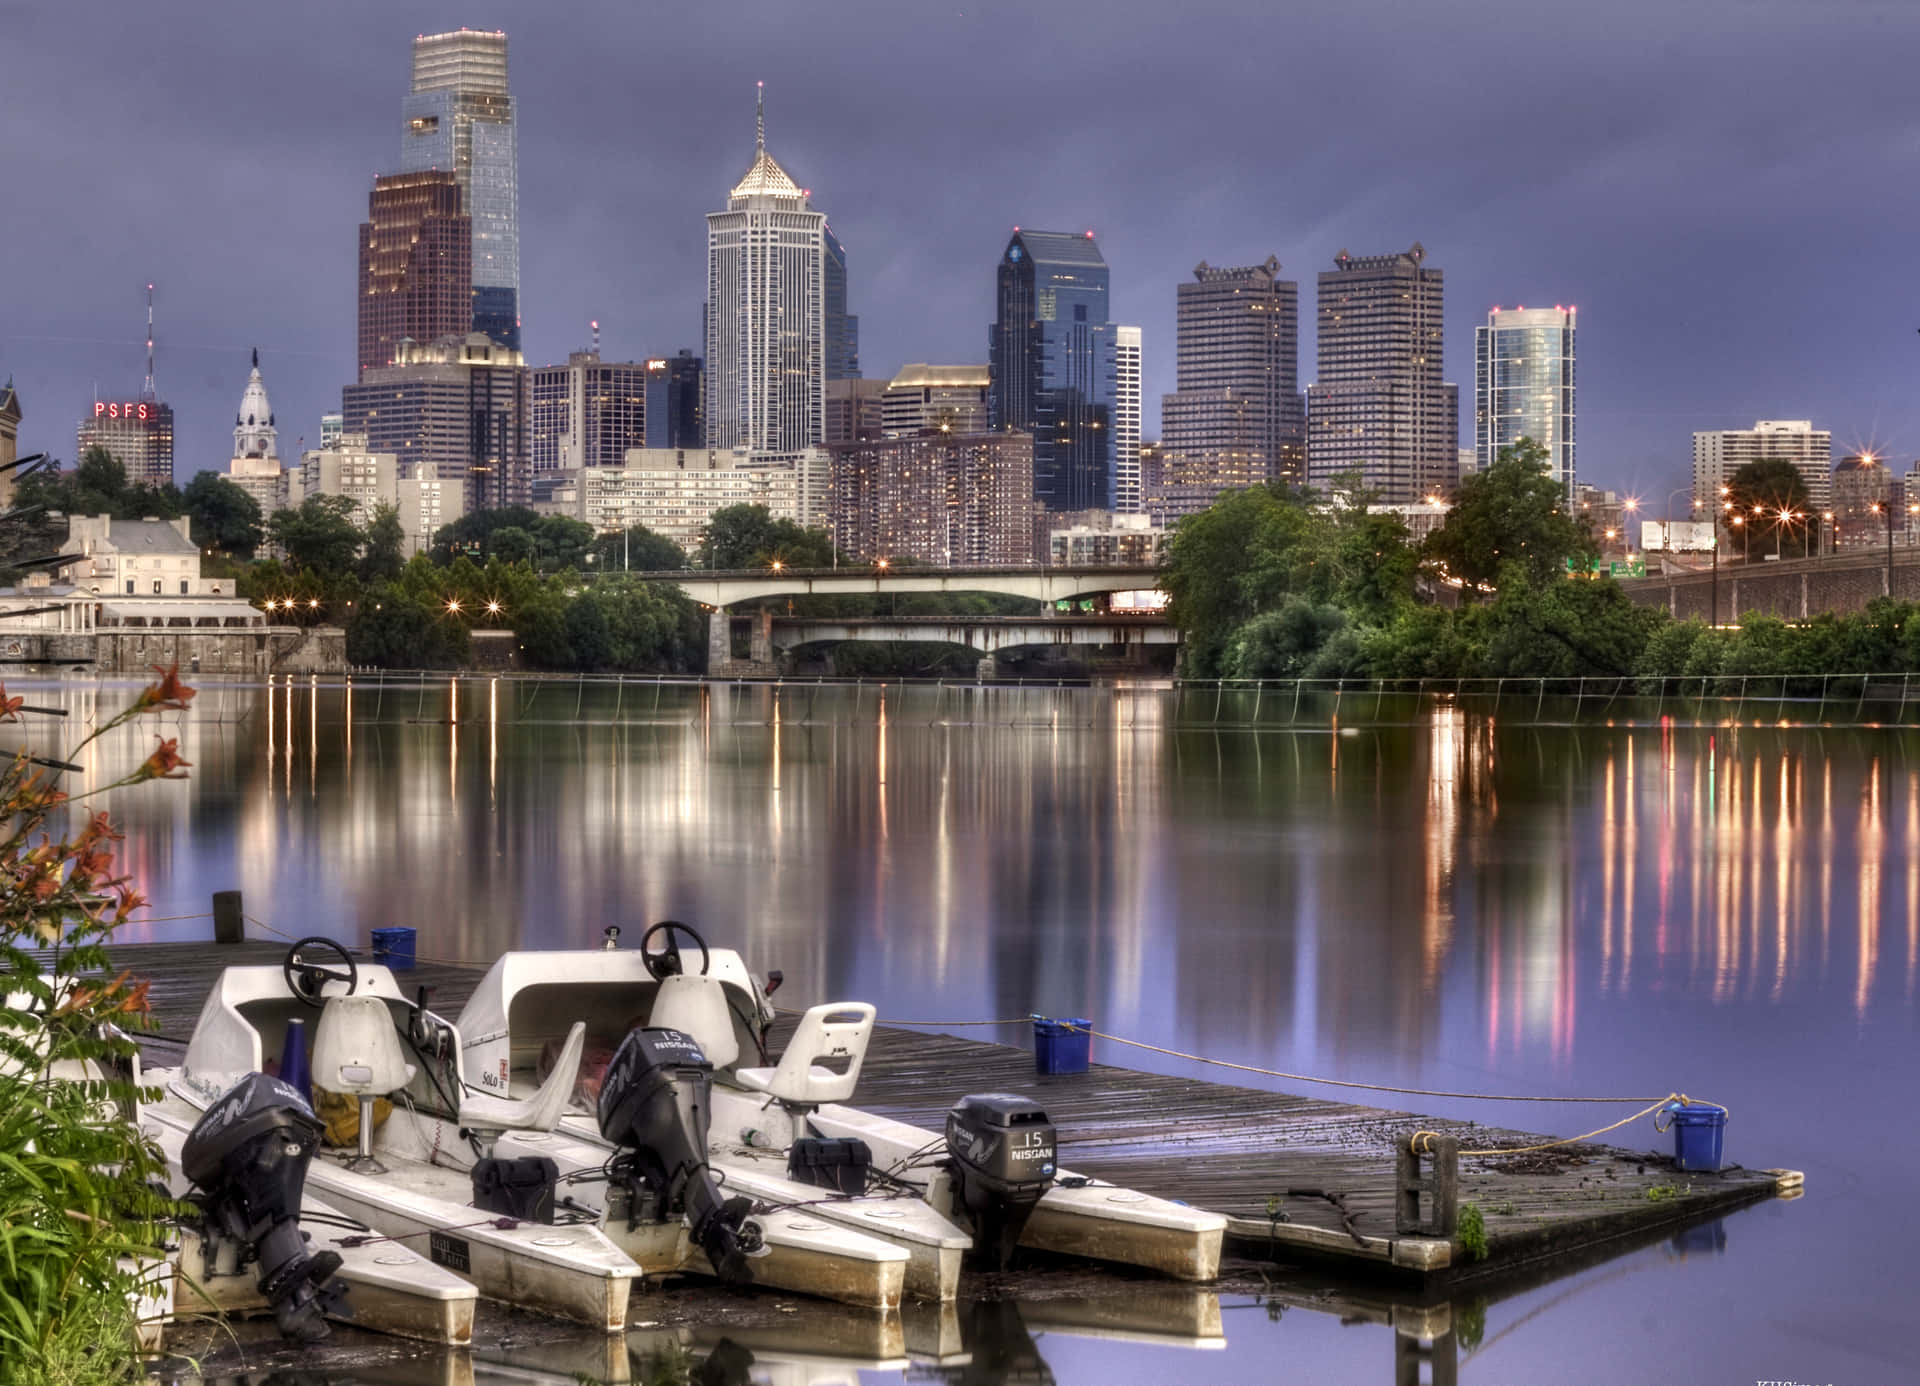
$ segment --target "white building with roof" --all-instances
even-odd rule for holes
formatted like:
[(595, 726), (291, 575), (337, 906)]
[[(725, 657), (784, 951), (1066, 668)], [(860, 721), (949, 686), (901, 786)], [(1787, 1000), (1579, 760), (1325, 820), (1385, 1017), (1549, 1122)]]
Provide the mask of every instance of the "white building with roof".
[(77, 516), (70, 517), (68, 538), (58, 552), (75, 554), (76, 562), (62, 568), (77, 589), (101, 596), (134, 597), (232, 596), (232, 579), (205, 579), (201, 577), (200, 551), (189, 535), (189, 518), (120, 520), (107, 515)]
[(277, 430), (274, 414), (262, 377), (257, 348), (253, 350), (251, 371), (236, 418), (233, 453), (226, 479), (248, 493), (260, 507), (262, 520), (290, 504), (286, 474), (277, 456)]

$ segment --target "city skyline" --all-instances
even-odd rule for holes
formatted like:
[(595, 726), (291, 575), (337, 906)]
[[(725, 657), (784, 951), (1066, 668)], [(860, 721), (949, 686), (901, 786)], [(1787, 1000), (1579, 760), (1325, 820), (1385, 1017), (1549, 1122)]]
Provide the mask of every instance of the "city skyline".
[[(935, 112), (973, 100), (955, 75), (874, 65), (879, 42), (909, 21), (876, 14), (873, 42), (805, 47), (820, 70), (788, 77), (804, 26), (773, 13), (740, 46), (715, 45), (703, 24), (655, 39), (602, 14), (538, 16), (482, 3), (459, 15), (419, 6), (348, 18), (321, 55), (278, 44), (286, 80), (329, 90), (325, 103), (267, 103), (222, 80), (275, 31), (224, 23), (220, 6), (162, 20), (129, 8), (115, 22), (126, 42), (98, 47), (71, 14), (33, 14), (16, 24), (8, 95), (19, 245), (46, 272), (13, 288), (0, 354), (29, 404), (26, 437), (61, 454), (92, 398), (134, 397), (142, 372), (138, 299), (149, 277), (160, 285), (159, 393), (175, 406), (179, 478), (220, 464), (231, 401), (255, 341), (271, 361), (285, 451), (312, 442), (341, 382), (351, 379), (350, 212), (393, 161), (391, 110), (410, 69), (410, 40), (458, 24), (506, 28), (513, 45), (529, 362), (563, 362), (600, 317), (610, 360), (699, 347), (697, 219), (739, 158), (730, 93), (760, 74), (780, 93), (782, 155), (817, 179), (849, 255), (865, 370), (885, 377), (910, 360), (975, 360), (992, 293), (975, 269), (1016, 223), (1095, 227), (1113, 270), (1112, 320), (1144, 327), (1146, 436), (1158, 437), (1155, 405), (1173, 383), (1171, 287), (1198, 257), (1243, 264), (1270, 252), (1304, 273), (1338, 251), (1425, 242), (1451, 279), (1445, 378), (1471, 388), (1471, 327), (1496, 303), (1572, 302), (1586, 308), (1581, 474), (1643, 495), (1686, 478), (1690, 433), (1774, 417), (1813, 417), (1845, 449), (1920, 455), (1920, 416), (1899, 388), (1914, 326), (1865, 276), (1902, 208), (1885, 175), (1903, 159), (1904, 126), (1868, 109), (1876, 63), (1916, 21), (1900, 14), (1816, 27), (1783, 9), (1729, 32), (1702, 9), (1664, 24), (1661, 52), (1579, 58), (1599, 19), (1570, 17), (1553, 44), (1521, 34), (1469, 66), (1566, 51), (1534, 147), (1554, 157), (1514, 172), (1482, 166), (1466, 138), (1540, 94), (1544, 75), (1490, 96), (1452, 71), (1414, 157), (1397, 154), (1390, 115), (1436, 94), (1423, 43), (1387, 34), (1368, 10), (1299, 22), (1301, 40), (1330, 52), (1347, 29), (1368, 33), (1382, 110), (1274, 151), (1234, 123), (1259, 101), (1212, 82), (1191, 114), (1137, 111), (1095, 80), (1103, 65), (1152, 59), (1180, 75), (1219, 55), (1167, 26), (1101, 40), (1084, 89), (1087, 117), (1029, 136), (1031, 158), (997, 158), (1013, 117), (982, 107), (984, 127), (942, 130)], [(1747, 57), (1785, 72), (1791, 47), (1796, 99), (1752, 104), (1726, 82), (1677, 93), (1666, 77), (1700, 55)], [(1037, 57), (1009, 53), (991, 10), (917, 23), (971, 79), (997, 61), (1022, 80)], [(1800, 210), (1729, 219), (1735, 191), (1764, 174), (1797, 187)], [(1280, 127), (1312, 128), (1335, 83), (1309, 72), (1272, 109)], [(1712, 347), (1700, 368), (1677, 372), (1664, 329), (1677, 302)], [(634, 150), (616, 136), (691, 108), (715, 114)], [(1460, 44), (1492, 23), (1489, 10), (1455, 8), (1432, 21)], [(1601, 85), (1646, 91), (1641, 110), (1600, 100)], [(61, 171), (118, 167), (122, 178), (78, 183)], [(1871, 196), (1880, 214), (1852, 223), (1835, 212)], [(245, 185), (246, 216), (206, 216)], [(141, 159), (123, 164), (131, 128), (142, 129)], [(78, 103), (101, 115), (84, 123), (58, 116)], [(1340, 166), (1366, 154), (1367, 178)]]

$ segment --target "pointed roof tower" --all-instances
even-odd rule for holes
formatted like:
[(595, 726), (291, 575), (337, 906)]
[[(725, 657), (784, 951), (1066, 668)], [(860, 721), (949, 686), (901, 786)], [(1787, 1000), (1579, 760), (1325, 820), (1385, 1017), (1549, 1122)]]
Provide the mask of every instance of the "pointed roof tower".
[(271, 407), (260, 372), (257, 346), (252, 352), (252, 368), (236, 419), (233, 457), (238, 458), (275, 458), (277, 454), (277, 432)]
[(756, 154), (752, 165), (730, 194), (729, 207), (734, 210), (748, 198), (765, 196), (793, 199), (804, 204), (806, 194), (765, 149), (764, 82), (757, 85), (756, 116)]

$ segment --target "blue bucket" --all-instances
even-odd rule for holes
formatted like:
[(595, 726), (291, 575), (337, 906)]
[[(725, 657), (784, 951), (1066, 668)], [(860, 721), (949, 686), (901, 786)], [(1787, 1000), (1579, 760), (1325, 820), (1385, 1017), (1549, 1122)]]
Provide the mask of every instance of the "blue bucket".
[(1043, 1075), (1081, 1074), (1088, 1071), (1090, 1058), (1090, 1020), (1085, 1018), (1070, 1018), (1059, 1020), (1033, 1015), (1033, 1025), (1036, 1073)]
[(1717, 1172), (1722, 1168), (1724, 1130), (1727, 1118), (1727, 1108), (1707, 1103), (1674, 1101), (1661, 1108), (1674, 1133), (1674, 1160), (1677, 1169), (1690, 1172)]
[(415, 966), (415, 929), (410, 927), (377, 928), (371, 931), (373, 961), (395, 970), (408, 970)]

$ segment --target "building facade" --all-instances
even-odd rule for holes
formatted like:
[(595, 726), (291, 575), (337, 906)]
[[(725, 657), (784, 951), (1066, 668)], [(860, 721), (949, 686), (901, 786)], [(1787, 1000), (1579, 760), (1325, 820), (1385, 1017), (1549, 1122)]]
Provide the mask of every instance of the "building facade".
[(996, 272), (996, 319), (989, 332), (990, 428), (1031, 433), (1034, 441), (1035, 498), (1050, 511), (1111, 508), (1115, 458), (1116, 338), (1109, 314), (1109, 272), (1092, 232), (1077, 234), (1016, 230), (1004, 248)]
[(1162, 397), (1162, 442), (1173, 479), (1184, 488), (1214, 486), (1216, 492), (1272, 480), (1297, 485), (1304, 480), (1305, 410), (1298, 386), (1298, 283), (1279, 277), (1280, 262), (1272, 256), (1258, 265), (1223, 269), (1201, 261), (1190, 280), (1177, 285), (1176, 392)]
[(1033, 439), (1022, 433), (932, 432), (833, 446), (831, 533), (838, 548), (861, 559), (911, 559), (940, 567), (1031, 563), (1036, 504), (1033, 498)]
[(807, 195), (765, 149), (763, 109), (757, 119), (756, 154), (752, 165), (731, 192), (726, 211), (709, 213), (704, 415), (708, 442), (713, 448), (785, 453), (819, 444), (824, 434), (826, 363), (826, 217), (811, 207)]
[(1835, 548), (1857, 548), (1886, 543), (1888, 515), (1894, 516), (1894, 530), (1903, 542), (1908, 524), (1905, 514), (1906, 487), (1886, 461), (1868, 453), (1845, 456), (1833, 467), (1830, 502), (1830, 540)]
[(401, 341), (429, 343), (446, 336), (463, 336), (471, 330), (472, 306), (471, 223), (462, 210), (461, 190), (453, 173), (442, 170), (379, 176), (369, 196), (368, 220), (359, 227), (359, 277), (357, 349), (358, 379), (371, 369), (393, 365)]
[(75, 554), (78, 560), (66, 570), (77, 587), (102, 595), (153, 597), (232, 595), (231, 580), (201, 578), (199, 547), (190, 539), (188, 517), (171, 520), (119, 520), (106, 515), (69, 517), (69, 534), (58, 552)]
[(518, 201), (516, 120), (508, 79), (508, 40), (504, 33), (464, 30), (416, 37), (413, 44), (411, 90), (404, 103), (401, 169), (410, 174), (436, 169), (453, 173), (461, 194), (460, 208), (470, 220), (470, 304), (466, 319), (452, 330), (482, 332), (500, 346), (520, 350)]
[(1693, 433), (1693, 495), (1701, 507), (1718, 508), (1720, 491), (1743, 466), (1756, 461), (1774, 459), (1789, 461), (1803, 477), (1812, 509), (1822, 512), (1831, 508), (1832, 493), (1831, 432), (1814, 429), (1810, 420), (1760, 420), (1751, 429), (1700, 431)]
[(739, 451), (716, 449), (637, 449), (629, 451), (619, 467), (582, 468), (572, 489), (572, 515), (602, 532), (617, 532), (639, 524), (691, 550), (714, 512), (736, 504), (764, 505), (775, 518), (799, 519), (799, 476), (794, 466), (760, 462)]
[(860, 378), (859, 317), (848, 312), (848, 276), (846, 251), (829, 225), (822, 225), (824, 259), (823, 266), (825, 377), (828, 382)]
[(928, 430), (960, 434), (986, 432), (989, 428), (990, 369), (985, 365), (941, 366), (917, 363), (905, 366), (890, 382), (886, 382), (881, 402), (882, 416), (881, 437), (909, 437)]
[(1345, 474), (1355, 474), (1386, 503), (1409, 503), (1430, 494), (1449, 494), (1458, 481), (1458, 392), (1443, 379), (1443, 271), (1427, 265), (1425, 249), (1417, 242), (1406, 253), (1359, 257), (1341, 251), (1332, 270), (1318, 275), (1317, 379), (1308, 394), (1308, 481), (1323, 489)]
[(1116, 387), (1114, 425), (1114, 466), (1111, 505), (1114, 510), (1125, 513), (1137, 513), (1141, 508), (1140, 450), (1142, 439), (1142, 348), (1141, 329), (1136, 326), (1116, 326), (1115, 331)]
[(669, 448), (703, 448), (705, 444), (703, 405), (703, 361), (688, 349), (683, 349), (675, 356), (648, 359), (646, 363), (646, 447), (650, 449)]
[(92, 415), (81, 422), (76, 433), (76, 458), (82, 458), (90, 448), (105, 448), (122, 465), (130, 483), (159, 486), (173, 483), (174, 443), (173, 414), (169, 405), (156, 399), (144, 397), (136, 400), (95, 401)]
[(1570, 498), (1576, 488), (1576, 312), (1572, 307), (1548, 309), (1491, 309), (1486, 323), (1475, 330), (1475, 470), (1490, 467), (1502, 450), (1527, 437), (1548, 450), (1550, 473)]
[(18, 458), (17, 443), (18, 428), (23, 416), (13, 380), (9, 377), (4, 386), (0, 386), (0, 507), (10, 506), (15, 484), (15, 473), (11, 465)]
[(265, 388), (257, 349), (253, 350), (251, 371), (237, 413), (232, 454), (227, 479), (254, 498), (263, 518), (288, 505), (286, 480), (277, 452), (277, 429), (272, 407)]
[(529, 464), (533, 473), (621, 465), (627, 450), (647, 446), (646, 410), (649, 374), (646, 362), (612, 363), (601, 361), (597, 352), (572, 353), (565, 365), (530, 368)]
[(433, 463), (420, 463), (404, 469), (397, 455), (371, 451), (363, 437), (345, 433), (335, 446), (306, 452), (299, 467), (288, 470), (289, 503), (294, 504), (315, 495), (343, 496), (354, 502), (352, 516), (358, 525), (368, 525), (381, 505), (394, 507), (404, 535), (403, 552), (408, 558), (430, 548), (436, 531), (462, 517), (464, 513), (464, 483), (458, 478), (442, 479)]
[(887, 380), (856, 378), (829, 379), (826, 385), (823, 442), (827, 445), (877, 439), (884, 435), (882, 399), (888, 388)]
[(1156, 564), (1162, 556), (1167, 530), (1146, 514), (1091, 512), (1063, 515), (1049, 529), (1047, 544), (1049, 562), (1055, 566), (1148, 566)]

